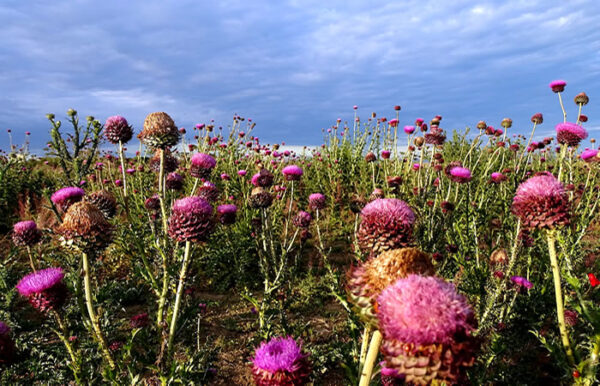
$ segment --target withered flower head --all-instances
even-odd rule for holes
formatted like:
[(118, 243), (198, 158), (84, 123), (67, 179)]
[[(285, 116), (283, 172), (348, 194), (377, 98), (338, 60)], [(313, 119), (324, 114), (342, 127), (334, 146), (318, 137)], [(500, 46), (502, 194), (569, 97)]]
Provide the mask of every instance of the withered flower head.
[(63, 244), (68, 247), (73, 247), (83, 252), (90, 253), (99, 253), (110, 243), (112, 235), (113, 227), (108, 222), (102, 211), (92, 204), (85, 201), (81, 201), (70, 206), (58, 231), (62, 236)]
[(176, 145), (180, 139), (180, 133), (172, 118), (167, 113), (161, 112), (154, 112), (147, 116), (144, 122), (143, 131), (137, 136), (147, 147), (164, 149), (164, 148)]

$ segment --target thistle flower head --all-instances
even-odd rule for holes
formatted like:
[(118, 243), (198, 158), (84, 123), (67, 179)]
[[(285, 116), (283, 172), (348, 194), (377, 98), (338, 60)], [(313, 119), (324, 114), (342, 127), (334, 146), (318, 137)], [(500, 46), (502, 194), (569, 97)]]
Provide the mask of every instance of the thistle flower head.
[(256, 349), (252, 359), (253, 367), (253, 375), (255, 383), (260, 386), (273, 385), (303, 385), (308, 379), (311, 370), (307, 354), (303, 353), (301, 344), (299, 344), (291, 337), (279, 337), (271, 339), (269, 342), (263, 342)]
[(156, 194), (146, 199), (144, 203), (145, 208), (149, 210), (158, 210), (160, 207), (160, 200), (159, 196)]
[(233, 224), (236, 219), (237, 210), (237, 206), (233, 204), (225, 204), (217, 207), (217, 215), (220, 222), (225, 225)]
[(117, 145), (120, 141), (123, 145), (132, 138), (133, 134), (133, 130), (124, 117), (120, 116), (110, 116), (106, 121), (104, 127), (104, 132), (106, 139), (110, 142)]
[(531, 122), (537, 124), (542, 124), (543, 122), (543, 114), (541, 113), (535, 113), (531, 118)]
[(18, 291), (21, 295), (29, 298), (29, 301), (32, 306), (42, 312), (46, 312), (50, 310), (56, 310), (61, 307), (65, 300), (67, 295), (67, 291), (66, 287), (62, 281), (64, 273), (61, 267), (44, 269), (27, 275), (20, 280), (16, 287)]
[(255, 186), (260, 187), (270, 187), (273, 183), (273, 181), (274, 177), (272, 173), (266, 169), (261, 169), (258, 173), (254, 174), (251, 179), (251, 183)]
[(164, 152), (164, 158), (163, 169), (164, 173), (169, 173), (173, 172), (177, 169), (179, 165), (179, 161), (177, 159), (172, 153), (169, 148), (163, 149), (157, 149), (154, 153), (153, 157), (149, 160), (149, 168), (155, 172), (160, 172), (161, 152)]
[(415, 127), (410, 125), (406, 125), (408, 126), (404, 126), (404, 132), (407, 134), (411, 134), (415, 132)]
[(500, 172), (495, 172), (491, 173), (491, 178), (492, 182), (496, 183), (500, 183), (507, 180), (507, 177), (503, 174)]
[(175, 190), (177, 191), (182, 189), (183, 187), (184, 181), (184, 177), (179, 174), (175, 172), (173, 172), (168, 174), (165, 183), (166, 188), (171, 190)]
[(303, 211), (299, 211), (295, 217), (293, 218), (292, 223), (296, 226), (302, 228), (307, 228), (310, 224), (312, 217), (309, 212)]
[(99, 252), (105, 248), (109, 243), (111, 239), (113, 228), (108, 222), (103, 213), (94, 205), (85, 201), (73, 204), (69, 208), (58, 231), (62, 236), (64, 245), (68, 247), (74, 247), (85, 252)]
[(378, 308), (379, 325), (384, 338), (396, 340), (417, 345), (436, 344), (452, 344), (456, 337), (467, 335), (475, 329), (475, 321), (473, 311), (465, 297), (457, 293), (454, 285), (439, 278), (414, 275), (410, 275), (406, 278), (400, 279), (382, 291), (377, 300)]
[(361, 212), (361, 223), (358, 232), (358, 239), (361, 249), (365, 251), (369, 251), (372, 255), (376, 255), (386, 250), (408, 246), (412, 240), (412, 228), (415, 221), (415, 215), (410, 206), (403, 201), (392, 198), (381, 198), (373, 201), (366, 205)]
[(40, 241), (42, 236), (41, 232), (34, 221), (29, 220), (27, 221), (22, 221), (14, 224), (12, 238), (15, 245), (20, 246), (30, 246), (35, 244)]
[(597, 162), (598, 160), (597, 156), (598, 154), (598, 150), (596, 149), (587, 149), (583, 151), (580, 158), (586, 162)]
[(549, 86), (552, 90), (554, 93), (563, 92), (565, 87), (567, 83), (563, 80), (555, 80), (551, 82), (550, 82)]
[(51, 200), (60, 210), (65, 211), (73, 204), (81, 200), (85, 194), (84, 190), (80, 188), (76, 187), (66, 187), (58, 190), (51, 196)]
[(535, 176), (528, 179), (519, 186), (513, 199), (512, 212), (519, 217), (526, 228), (542, 228), (551, 229), (558, 226), (569, 224), (569, 217), (570, 205), (568, 197), (563, 185), (552, 174), (548, 173)]
[(472, 175), (470, 169), (459, 166), (455, 167), (451, 168), (449, 172), (449, 178), (454, 182), (460, 183), (464, 183), (468, 182), (472, 179)]
[(446, 135), (444, 133), (442, 129), (436, 126), (432, 126), (431, 129), (430, 133), (424, 135), (424, 139), (425, 143), (435, 145), (443, 145), (446, 139)]
[(193, 196), (176, 200), (173, 205), (171, 215), (169, 218), (169, 236), (179, 242), (190, 241), (197, 242), (206, 240), (210, 235), (214, 227), (214, 222), (212, 216), (213, 209), (210, 203), (201, 197)]
[(528, 289), (529, 289), (533, 288), (533, 284), (525, 278), (520, 276), (513, 276), (509, 279), (518, 286), (521, 287)]
[(168, 147), (176, 145), (180, 139), (180, 133), (172, 118), (167, 113), (161, 112), (155, 112), (148, 115), (145, 119), (142, 132), (137, 136), (147, 147), (164, 149)]
[(300, 179), (303, 174), (303, 169), (300, 167), (296, 165), (288, 165), (282, 169), (282, 172), (285, 177), (287, 181), (296, 181), (300, 180)]
[(273, 197), (267, 190), (262, 187), (255, 187), (252, 191), (248, 199), (248, 203), (250, 207), (255, 209), (262, 208), (266, 208), (272, 205)]
[(84, 201), (88, 202), (92, 204), (98, 208), (107, 218), (112, 218), (116, 214), (117, 204), (116, 200), (113, 194), (108, 191), (103, 189), (92, 193), (84, 197)]
[(190, 173), (193, 177), (200, 178), (208, 178), (216, 165), (216, 160), (211, 155), (203, 153), (197, 153), (192, 156), (191, 161)]
[(314, 193), (309, 196), (309, 205), (311, 209), (316, 210), (320, 210), (325, 208), (326, 204), (326, 196), (321, 193)]
[(203, 198), (209, 202), (213, 202), (216, 201), (219, 195), (219, 191), (217, 187), (213, 183), (209, 181), (205, 181), (198, 189), (196, 193), (197, 196)]
[(577, 146), (580, 142), (588, 137), (587, 131), (581, 126), (570, 122), (560, 123), (556, 125), (557, 141), (561, 144), (565, 144), (571, 146)]

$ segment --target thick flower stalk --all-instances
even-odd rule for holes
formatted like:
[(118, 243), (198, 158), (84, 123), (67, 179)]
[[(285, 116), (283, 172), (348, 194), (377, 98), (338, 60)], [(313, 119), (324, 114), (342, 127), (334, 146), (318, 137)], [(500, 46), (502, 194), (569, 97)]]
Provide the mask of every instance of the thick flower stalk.
[(123, 193), (126, 198), (128, 194), (127, 189), (127, 181), (125, 173), (125, 162), (124, 149), (123, 145), (131, 139), (133, 135), (133, 128), (130, 126), (125, 118), (121, 116), (112, 116), (106, 119), (104, 127), (104, 133), (107, 140), (114, 144), (118, 144), (119, 154), (123, 185)]
[(173, 205), (171, 215), (169, 219), (169, 236), (177, 242), (185, 242), (184, 256), (179, 277), (176, 295), (168, 338), (167, 349), (169, 359), (172, 354), (174, 337), (176, 329), (180, 305), (188, 267), (190, 260), (190, 254), (191, 244), (206, 241), (214, 229), (213, 209), (209, 202), (200, 197), (192, 196), (175, 201)]
[(254, 382), (257, 386), (301, 386), (308, 382), (311, 372), (311, 365), (307, 354), (303, 352), (302, 345), (298, 343), (291, 337), (279, 337), (271, 339), (269, 342), (262, 342), (260, 346), (256, 348), (252, 361), (252, 374)]
[(562, 343), (570, 363), (574, 365), (574, 356), (564, 318), (564, 306), (559, 265), (556, 253), (555, 242), (556, 237), (555, 232), (558, 227), (569, 224), (570, 220), (570, 204), (567, 193), (562, 184), (552, 175), (548, 173), (533, 177), (520, 184), (513, 200), (512, 210), (514, 214), (520, 218), (522, 223), (526, 228), (546, 230), (551, 266), (553, 273), (558, 322)]
[(13, 228), (12, 239), (15, 245), (20, 246), (25, 246), (27, 250), (31, 268), (35, 273), (37, 264), (36, 263), (31, 252), (31, 246), (32, 246), (40, 242), (42, 236), (42, 232), (38, 229), (36, 223), (30, 220), (28, 221), (22, 221), (14, 224)]

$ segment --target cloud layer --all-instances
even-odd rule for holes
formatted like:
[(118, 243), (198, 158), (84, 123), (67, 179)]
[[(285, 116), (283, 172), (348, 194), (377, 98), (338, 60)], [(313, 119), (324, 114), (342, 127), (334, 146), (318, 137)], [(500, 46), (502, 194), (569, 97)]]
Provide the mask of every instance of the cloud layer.
[[(49, 111), (61, 116), (70, 107), (103, 120), (108, 116), (121, 113), (139, 130), (146, 114), (153, 111), (168, 111), (181, 127), (214, 119), (225, 126), (234, 113), (251, 118), (258, 123), (256, 131), (266, 142), (283, 141), (292, 144), (319, 144), (322, 130), (339, 118), (351, 120), (353, 105), (359, 105), (359, 115), (366, 118), (374, 110), (381, 116), (393, 116), (393, 105), (402, 105), (401, 124), (410, 123), (416, 118), (443, 115), (443, 127), (450, 130), (473, 126), (482, 119), (495, 126), (506, 116), (513, 118), (515, 131), (528, 132), (530, 115), (537, 112), (545, 113), (544, 129), (549, 133), (562, 116), (555, 95), (548, 89), (548, 82), (559, 77), (568, 81), (566, 97), (570, 117), (575, 119), (576, 109), (571, 100), (576, 93), (586, 90), (594, 107), (600, 86), (600, 31), (596, 26), (600, 11), (595, 0), (549, 1), (417, 1), (387, 2), (290, 0), (281, 2), (228, 0), (219, 2), (134, 0), (128, 2), (80, 0), (58, 0), (53, 2), (7, 0), (0, 5), (0, 60), (3, 64), (0, 76), (0, 129), (11, 128), (16, 133), (31, 130), (35, 147), (46, 141), (48, 126), (43, 117)], [(589, 127), (599, 127), (600, 121), (589, 111)]]

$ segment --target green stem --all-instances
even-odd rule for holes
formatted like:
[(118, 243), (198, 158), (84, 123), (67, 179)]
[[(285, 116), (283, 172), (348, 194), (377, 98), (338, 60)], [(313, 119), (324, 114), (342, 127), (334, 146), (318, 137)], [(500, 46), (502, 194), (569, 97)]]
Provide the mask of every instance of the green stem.
[(364, 367), (368, 347), (368, 343), (371, 331), (371, 325), (367, 324), (364, 329), (362, 338), (360, 354), (359, 359), (359, 369), (358, 373), (361, 374)]
[(181, 299), (185, 282), (187, 270), (189, 263), (191, 245), (191, 241), (186, 241), (185, 248), (184, 257), (180, 274), (179, 279), (175, 302), (171, 322), (169, 333), (167, 348), (168, 358), (170, 358), (172, 354), (173, 347), (173, 343), (177, 322), (178, 315), (181, 302)]
[(94, 309), (91, 288), (90, 274), (89, 261), (87, 253), (82, 253), (84, 281), (84, 289), (87, 308), (90, 318), (93, 327), (101, 349), (105, 358), (109, 364), (111, 369), (116, 368), (115, 363), (111, 355), (106, 341), (104, 337), (96, 314)]
[(370, 383), (374, 367), (382, 340), (382, 336), (379, 330), (375, 330), (372, 336), (365, 362), (363, 370), (360, 376), (359, 386), (368, 386)]
[(36, 265), (34, 261), (30, 246), (26, 246), (26, 247), (28, 254), (30, 265), (32, 269), (33, 272), (36, 272)]
[(564, 107), (563, 100), (562, 102), (561, 92), (557, 92), (560, 104), (563, 114), (564, 119), (564, 123), (566, 123), (567, 116), (566, 111)]
[(553, 231), (548, 231), (547, 236), (548, 245), (552, 271), (553, 272), (557, 313), (559, 327), (562, 343), (567, 355), (568, 360), (571, 365), (575, 364), (573, 352), (569, 340), (564, 315), (564, 308), (563, 299), (559, 266), (555, 246), (555, 236)]
[(72, 367), (77, 384), (81, 384), (81, 381), (79, 377), (80, 369), (78, 360), (74, 350), (70, 342), (66, 337), (68, 335), (66, 327), (59, 313), (55, 309), (53, 311), (56, 321), (59, 326), (60, 330), (54, 330), (54, 331), (65, 346), (68, 352), (72, 362)]
[(122, 142), (123, 141), (119, 140), (119, 155), (121, 168), (123, 183), (123, 193), (126, 201), (127, 197), (127, 187), (126, 174), (124, 160), (124, 154)]

